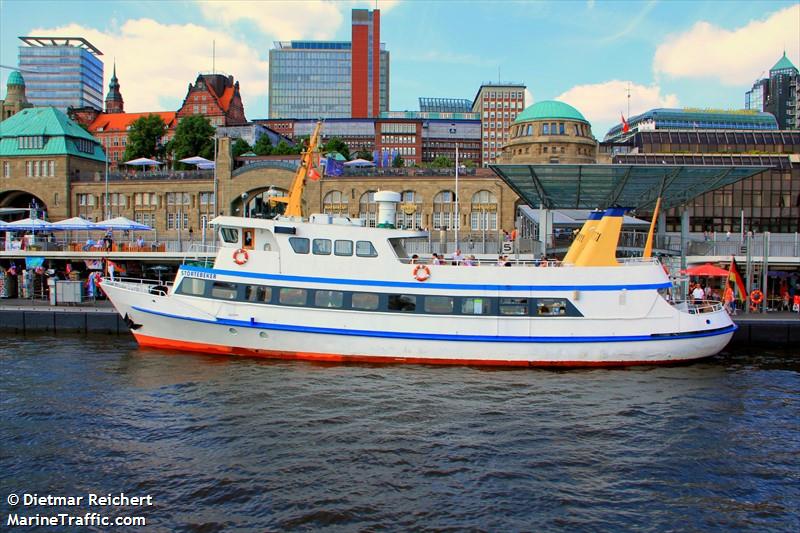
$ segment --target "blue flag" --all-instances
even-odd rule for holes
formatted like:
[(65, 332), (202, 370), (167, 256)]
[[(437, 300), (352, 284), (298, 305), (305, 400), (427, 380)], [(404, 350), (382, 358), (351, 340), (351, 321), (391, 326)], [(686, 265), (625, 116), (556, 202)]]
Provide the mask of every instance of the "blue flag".
[(388, 150), (383, 151), (383, 167), (389, 167), (390, 165), (389, 156), (390, 154)]
[(325, 175), (330, 176), (342, 176), (344, 169), (344, 164), (334, 158), (330, 157), (326, 158), (325, 171)]
[(381, 165), (381, 159), (378, 155), (378, 151), (376, 150), (374, 151), (373, 152), (373, 161), (375, 164), (375, 165), (380, 167)]

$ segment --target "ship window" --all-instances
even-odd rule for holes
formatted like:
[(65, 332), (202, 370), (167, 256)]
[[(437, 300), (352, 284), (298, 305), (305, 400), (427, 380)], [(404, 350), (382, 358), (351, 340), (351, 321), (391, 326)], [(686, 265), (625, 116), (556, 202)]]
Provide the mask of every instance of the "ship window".
[(211, 297), (214, 298), (228, 300), (233, 300), (237, 298), (237, 285), (233, 283), (214, 281), (211, 292)]
[(486, 315), (490, 314), (491, 307), (489, 298), (462, 298), (461, 313), (469, 315)]
[(315, 306), (326, 308), (339, 308), (343, 307), (344, 293), (340, 291), (317, 290), (315, 294)]
[(243, 229), (243, 248), (252, 250), (254, 247), (254, 229)]
[(372, 293), (352, 293), (352, 303), (351, 305), (353, 309), (362, 310), (377, 310), (379, 306), (379, 295)]
[(313, 239), (313, 253), (316, 255), (331, 255), (331, 239)]
[(206, 280), (197, 278), (187, 278), (189, 277), (183, 279), (177, 292), (181, 294), (196, 296), (201, 296), (205, 294), (206, 286)]
[(221, 230), (221, 235), (224, 242), (229, 243), (238, 243), (238, 230), (233, 228), (229, 228), (223, 227)]
[(373, 245), (370, 241), (356, 241), (356, 255), (360, 257), (377, 257), (377, 252)]
[(353, 242), (348, 240), (336, 240), (334, 243), (334, 254), (338, 256), (353, 256)]
[(500, 315), (521, 316), (528, 314), (528, 302), (527, 298), (500, 298), (499, 307)]
[(454, 307), (454, 298), (449, 296), (426, 296), (424, 302), (424, 310), (426, 313), (439, 314), (452, 314)]
[(295, 253), (302, 254), (308, 254), (310, 245), (309, 243), (309, 239), (305, 238), (295, 237), (290, 237), (289, 241)]
[(541, 316), (562, 316), (567, 314), (567, 302), (563, 299), (537, 299), (536, 304), (537, 314)]
[(245, 300), (252, 302), (270, 302), (272, 297), (272, 288), (268, 286), (247, 285), (245, 291)]
[(416, 310), (416, 301), (417, 297), (413, 295), (403, 295), (393, 294), (388, 296), (388, 308), (390, 311), (413, 312)]
[(300, 288), (288, 288), (284, 287), (280, 289), (279, 298), (280, 304), (303, 306), (307, 304), (307, 290)]

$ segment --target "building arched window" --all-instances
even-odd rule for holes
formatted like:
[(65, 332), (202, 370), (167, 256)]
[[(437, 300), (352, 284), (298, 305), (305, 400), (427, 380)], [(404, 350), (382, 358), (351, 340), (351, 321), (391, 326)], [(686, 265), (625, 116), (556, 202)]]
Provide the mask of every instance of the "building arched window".
[(533, 126), (530, 124), (528, 124), (526, 130), (526, 136), (528, 136), (532, 135)]
[(470, 227), (472, 231), (490, 230), (497, 230), (497, 219), (498, 205), (496, 196), (491, 192), (487, 190), (481, 190), (472, 195), (471, 203)]
[(448, 190), (438, 192), (435, 196), (433, 200), (432, 229), (437, 230), (442, 229), (447, 230), (452, 229), (456, 229), (455, 224), (458, 222), (456, 218), (456, 197), (455, 192)]
[[(270, 196), (275, 197), (284, 197), (288, 195), (288, 190), (271, 186), (270, 188), (254, 195), (249, 194), (243, 198), (245, 206), (242, 216), (260, 218), (272, 216), (274, 215), (275, 206), (270, 206), (268, 200)], [(241, 209), (239, 206), (233, 209)]]
[(396, 227), (406, 229), (418, 229), (421, 227), (422, 215), (421, 197), (416, 191), (410, 190), (406, 190), (401, 193), (401, 199), (397, 209), (396, 220)]
[(377, 218), (377, 203), (375, 202), (374, 195), (376, 191), (370, 190), (361, 195), (359, 202), (359, 217), (364, 221), (366, 226), (371, 227), (375, 227)]
[(348, 206), (348, 196), (337, 190), (327, 192), (323, 199), (323, 213), (334, 215), (346, 215), (349, 213)]

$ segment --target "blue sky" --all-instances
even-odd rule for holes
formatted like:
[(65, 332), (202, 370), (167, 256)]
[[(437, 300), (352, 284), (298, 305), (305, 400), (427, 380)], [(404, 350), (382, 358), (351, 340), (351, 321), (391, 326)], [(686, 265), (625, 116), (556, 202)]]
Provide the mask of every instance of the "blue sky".
[[(595, 136), (600, 138), (627, 110), (626, 87), (631, 86), (631, 115), (658, 106), (743, 108), (745, 90), (780, 58), (785, 48), (792, 63), (800, 65), (800, 3), (781, 1), (561, 1), (547, 2), (406, 0), (378, 2), (382, 17), (381, 36), (391, 54), (391, 110), (417, 109), (419, 96), (472, 98), (483, 81), (520, 81), (526, 83), (532, 100), (559, 99), (578, 107), (592, 123)], [(216, 68), (240, 79), (247, 118), (267, 117), (268, 50), (276, 40), (302, 39), (350, 39), (350, 10), (355, 7), (374, 7), (375, 1), (251, 1), (207, 2), (190, 0), (140, 1), (72, 1), (0, 0), (0, 65), (16, 66), (19, 35), (42, 33), (85, 36), (104, 52), (107, 85), (114, 57), (127, 111), (176, 110), (198, 72), (211, 70), (211, 40), (216, 40)], [(0, 81), (4, 91), (9, 69), (0, 69)]]

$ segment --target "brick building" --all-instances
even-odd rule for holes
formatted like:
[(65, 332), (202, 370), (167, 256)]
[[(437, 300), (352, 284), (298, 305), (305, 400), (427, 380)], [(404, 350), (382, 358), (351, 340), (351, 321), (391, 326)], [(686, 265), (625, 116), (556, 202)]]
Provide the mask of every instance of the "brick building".
[(502, 148), (509, 140), (511, 127), (518, 114), (525, 108), (525, 85), (521, 83), (489, 83), (482, 84), (472, 102), (472, 111), (480, 113), (481, 120), (482, 156), (482, 166), (496, 163), (502, 152)]
[(220, 74), (199, 74), (194, 84), (189, 84), (186, 97), (176, 114), (178, 121), (184, 117), (194, 115), (201, 115), (208, 118), (212, 126), (226, 126), (241, 125), (247, 122), (240, 94), (238, 81), (234, 82), (233, 76), (227, 76)]

